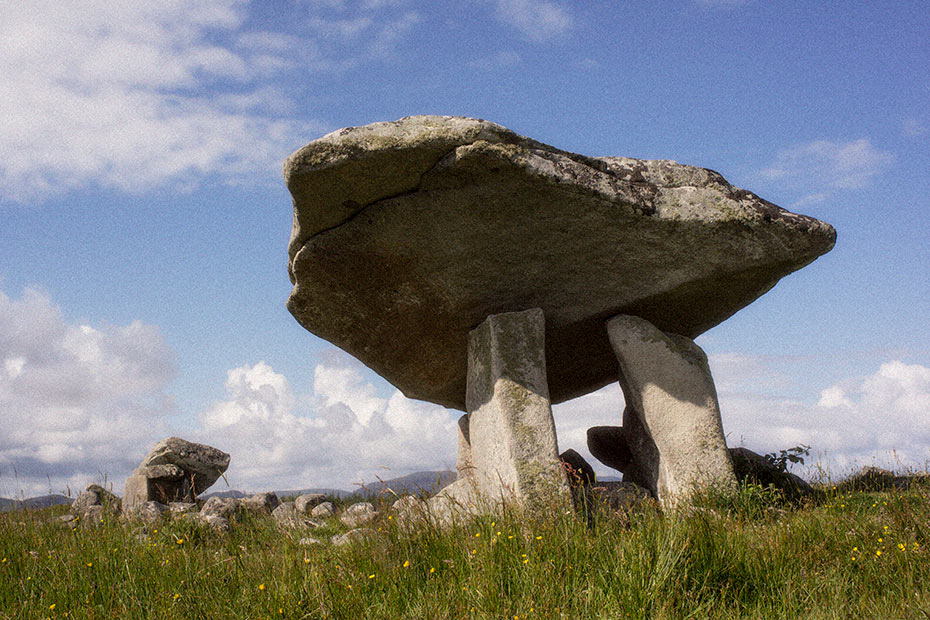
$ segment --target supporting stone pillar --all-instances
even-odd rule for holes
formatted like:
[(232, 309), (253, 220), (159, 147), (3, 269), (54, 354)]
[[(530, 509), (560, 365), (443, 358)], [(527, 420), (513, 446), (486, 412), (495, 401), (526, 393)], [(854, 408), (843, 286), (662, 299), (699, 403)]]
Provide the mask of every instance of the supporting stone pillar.
[(704, 352), (690, 338), (664, 333), (646, 320), (634, 316), (620, 315), (608, 321), (607, 329), (611, 344), (620, 364), (621, 385), (627, 404), (623, 421), (623, 435), (632, 457), (624, 477), (647, 488), (664, 504), (668, 505), (698, 489), (714, 486), (728, 492), (737, 487), (730, 457), (726, 448), (715, 387)]
[(570, 506), (570, 489), (559, 458), (546, 376), (543, 313), (539, 308), (530, 310), (492, 315), (469, 334), (466, 406), (469, 414), (460, 422), (467, 425), (460, 430), (459, 474), (472, 480), (479, 497), (491, 502), (512, 501), (531, 507)]

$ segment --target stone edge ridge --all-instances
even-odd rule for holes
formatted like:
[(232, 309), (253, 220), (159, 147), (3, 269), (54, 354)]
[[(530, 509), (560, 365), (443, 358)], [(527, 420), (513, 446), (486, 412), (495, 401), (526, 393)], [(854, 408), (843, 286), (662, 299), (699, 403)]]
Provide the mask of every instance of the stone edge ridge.
[[(713, 188), (734, 202), (744, 217), (751, 214), (765, 221), (777, 220), (806, 232), (817, 232), (828, 242), (819, 256), (829, 251), (835, 243), (836, 233), (831, 225), (811, 217), (790, 212), (746, 190), (733, 186), (720, 174), (710, 169), (681, 164), (671, 160), (642, 160), (625, 157), (590, 157), (562, 150), (521, 135), (493, 122), (458, 116), (408, 116), (395, 121), (387, 121), (333, 131), (297, 150), (286, 159), (283, 169), (285, 180), (294, 202), (294, 218), (291, 238), (288, 248), (288, 272), (292, 283), (296, 283), (293, 267), (297, 254), (310, 238), (345, 223), (373, 204), (418, 189), (424, 176), (460, 147), (480, 142), (513, 145), (540, 155), (563, 157), (589, 167), (615, 181), (638, 188), (647, 205), (652, 200), (652, 206), (642, 214), (648, 216), (656, 213), (655, 201), (665, 191), (686, 188)], [(370, 165), (376, 169), (375, 159), (382, 158), (398, 161), (406, 155), (403, 174), (394, 174), (389, 182), (374, 184), (376, 188), (359, 189), (357, 185), (339, 191), (342, 195), (323, 198), (309, 196), (301, 181), (307, 175), (338, 171), (344, 165), (371, 160)]]

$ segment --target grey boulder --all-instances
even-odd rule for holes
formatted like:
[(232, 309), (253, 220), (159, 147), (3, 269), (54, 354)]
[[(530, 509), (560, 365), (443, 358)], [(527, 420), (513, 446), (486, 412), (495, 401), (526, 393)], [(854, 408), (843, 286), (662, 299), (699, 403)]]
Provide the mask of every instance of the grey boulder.
[(218, 479), (228, 468), (230, 455), (212, 447), (187, 441), (176, 437), (171, 437), (157, 443), (150, 451), (126, 482), (124, 496), (125, 510), (132, 510), (148, 501), (156, 501), (166, 504), (173, 502), (192, 502)]
[(492, 122), (460, 117), (419, 116), (334, 131), (290, 155), (283, 168), (295, 215), (289, 249), (289, 274), (294, 285), (287, 308), (305, 328), (357, 357), (409, 396), (465, 411), (467, 334), (490, 315), (539, 307), (544, 312), (548, 388), (553, 404), (590, 392), (617, 379), (617, 361), (603, 330), (605, 321), (619, 314), (641, 316), (662, 331), (693, 338), (716, 325), (772, 288), (782, 278), (833, 248), (836, 231), (827, 223), (789, 212), (731, 184), (715, 171), (668, 161), (578, 155), (526, 138)]

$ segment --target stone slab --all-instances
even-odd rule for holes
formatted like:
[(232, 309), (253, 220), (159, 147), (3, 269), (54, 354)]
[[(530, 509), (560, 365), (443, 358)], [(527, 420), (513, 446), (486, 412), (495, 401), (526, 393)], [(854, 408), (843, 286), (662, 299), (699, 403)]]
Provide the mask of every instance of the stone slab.
[(731, 460), (726, 447), (715, 388), (705, 354), (691, 339), (673, 334), (667, 334), (640, 317), (620, 315), (607, 322), (609, 338), (620, 365), (621, 384), (627, 404), (623, 422), (623, 434), (632, 456), (632, 464), (625, 469), (624, 478), (645, 487), (664, 504), (673, 504), (694, 491), (711, 486), (727, 491), (735, 489), (736, 481)]
[(813, 261), (834, 246), (835, 232), (827, 223), (789, 212), (731, 184), (714, 171), (663, 160), (648, 161), (617, 157), (592, 158), (560, 150), (486, 121), (457, 117), (421, 116), (334, 131), (292, 154), (283, 169), (294, 204), (294, 222), (289, 251), (289, 273), (294, 286), (287, 307), (305, 328), (357, 357), (409, 396), (465, 410), (467, 334), (489, 315), (538, 307), (545, 311), (548, 384), (552, 403), (585, 394), (616, 380), (616, 361), (604, 334), (604, 322), (619, 313), (642, 316), (664, 331), (694, 338), (768, 291), (781, 278)]
[(570, 497), (569, 487), (559, 456), (546, 379), (543, 311), (535, 309), (491, 315), (468, 335), (467, 436), (470, 458), (460, 456), (460, 461), (471, 461), (471, 473), (478, 495), (489, 500), (512, 501), (532, 508), (566, 503)]

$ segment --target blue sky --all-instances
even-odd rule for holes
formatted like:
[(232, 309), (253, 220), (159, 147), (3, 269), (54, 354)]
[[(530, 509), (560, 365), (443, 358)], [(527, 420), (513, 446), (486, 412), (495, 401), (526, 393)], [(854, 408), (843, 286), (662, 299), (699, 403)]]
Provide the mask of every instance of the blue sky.
[[(104, 478), (117, 488), (153, 442), (172, 433), (231, 452), (230, 485), (250, 489), (337, 486), (455, 464), (455, 412), (405, 398), (358, 362), (300, 328), (283, 306), (290, 289), (285, 265), (292, 210), (280, 168), (289, 153), (330, 130), (417, 114), (452, 114), (485, 118), (562, 149), (588, 154), (670, 159), (715, 169), (730, 181), (782, 206), (828, 221), (838, 230), (837, 248), (697, 340), (710, 356), (729, 442), (765, 452), (808, 443), (821, 464), (835, 472), (870, 463), (923, 467), (930, 459), (930, 223), (930, 12), (924, 2), (860, 3), (687, 0), (654, 3), (536, 0), (306, 0), (304, 1), (7, 3), (0, 29), (0, 329), (0, 496), (75, 489)], [(615, 385), (554, 408), (561, 447), (583, 450), (588, 425), (619, 423), (622, 399)]]

